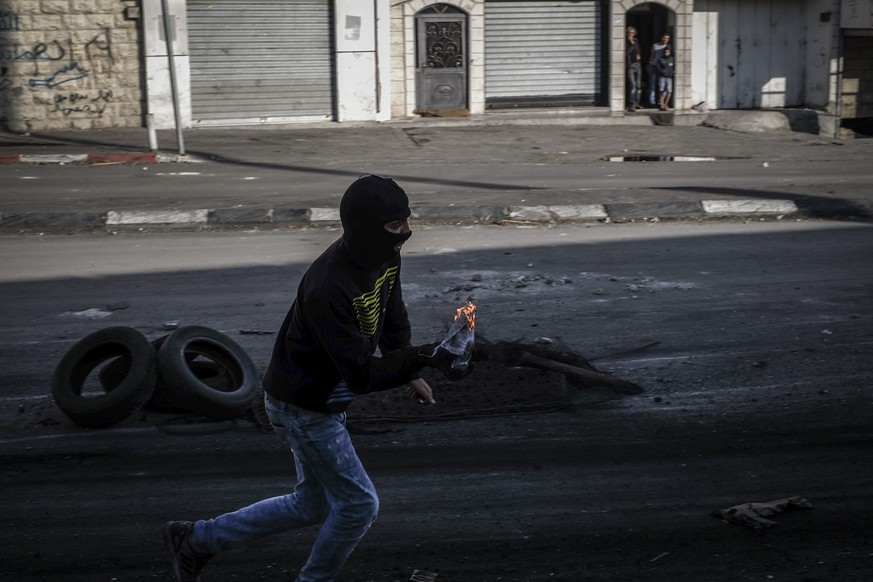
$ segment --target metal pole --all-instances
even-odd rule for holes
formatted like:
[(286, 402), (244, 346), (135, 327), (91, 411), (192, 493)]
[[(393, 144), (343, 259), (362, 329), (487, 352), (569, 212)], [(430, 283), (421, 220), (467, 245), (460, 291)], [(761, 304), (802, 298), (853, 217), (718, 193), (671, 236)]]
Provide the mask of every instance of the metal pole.
[(163, 24), (167, 49), (170, 82), (175, 121), (178, 151), (179, 155), (185, 155), (185, 151), (182, 130), (182, 125), (176, 77), (175, 61), (173, 47), (173, 41), (174, 35), (170, 35), (173, 31), (170, 24), (170, 20), (168, 0), (162, 0), (162, 8)]
[(835, 97), (834, 112), (834, 125), (833, 138), (838, 140), (841, 136), (842, 110), (844, 66), (844, 31), (838, 28), (837, 43), (837, 56)]
[(157, 136), (154, 124), (154, 116), (151, 112), (146, 115), (146, 124), (150, 151), (157, 151), (158, 147)]
[(374, 47), (375, 73), (376, 79), (375, 88), (376, 112), (377, 114), (381, 112), (381, 102), (382, 94), (381, 79), (379, 55), (380, 55), (379, 46), (379, 11), (378, 0), (374, 0), (373, 4), (374, 18)]

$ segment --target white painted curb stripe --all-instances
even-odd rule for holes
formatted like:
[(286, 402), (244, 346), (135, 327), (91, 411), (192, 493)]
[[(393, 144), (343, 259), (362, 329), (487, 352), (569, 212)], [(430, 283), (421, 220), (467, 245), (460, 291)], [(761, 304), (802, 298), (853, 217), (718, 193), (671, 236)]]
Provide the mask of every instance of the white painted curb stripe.
[(113, 211), (108, 212), (106, 222), (107, 225), (164, 224), (174, 224), (207, 223), (209, 210), (204, 209), (200, 209), (189, 211), (123, 211), (119, 212)]
[[(157, 153), (152, 160), (142, 158), (148, 158), (149, 154), (129, 154), (129, 159), (124, 158), (126, 154), (22, 154), (14, 156), (16, 163), (43, 164), (58, 164), (62, 165), (70, 163), (93, 163), (92, 156), (101, 162), (118, 163), (133, 163), (144, 164), (165, 162), (186, 163), (199, 163), (207, 161), (206, 159), (188, 155), (170, 154)], [(9, 162), (12, 157), (5, 157)]]
[(19, 156), (19, 162), (24, 163), (56, 163), (61, 164), (70, 163), (85, 162), (89, 159), (87, 154), (71, 154), (49, 155), (29, 155), (23, 154)]
[(508, 208), (509, 218), (513, 219), (532, 220), (548, 220), (552, 218), (551, 214), (549, 211), (548, 206), (512, 206)]
[(795, 202), (788, 200), (774, 200), (750, 199), (748, 200), (705, 200), (701, 202), (703, 208), (706, 213), (717, 214), (747, 214), (760, 213), (787, 214), (799, 212)]
[(540, 220), (551, 220), (558, 219), (562, 220), (583, 219), (598, 219), (608, 217), (604, 205), (556, 205), (554, 206), (513, 206), (508, 208), (509, 218), (535, 221)]
[(334, 208), (310, 208), (310, 222), (340, 222), (340, 217), (339, 210)]
[(606, 218), (608, 215), (603, 205), (559, 205), (557, 206), (549, 206), (548, 208), (557, 218), (566, 220), (584, 218)]
[(184, 163), (188, 162), (195, 163), (201, 163), (207, 161), (206, 159), (191, 155), (167, 154), (162, 154), (160, 153), (155, 156), (158, 163), (172, 162), (173, 163)]

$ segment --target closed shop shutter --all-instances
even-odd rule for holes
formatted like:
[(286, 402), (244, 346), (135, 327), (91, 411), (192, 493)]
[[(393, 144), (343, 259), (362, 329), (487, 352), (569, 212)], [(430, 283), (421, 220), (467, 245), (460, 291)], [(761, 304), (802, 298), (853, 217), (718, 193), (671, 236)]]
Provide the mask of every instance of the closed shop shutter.
[(493, 108), (510, 107), (571, 105), (593, 105), (605, 101), (603, 91), (603, 10), (602, 0), (546, 1), (489, 0), (485, 6), (485, 84), (486, 106)]
[(187, 8), (191, 85), (192, 115), (195, 125), (221, 125), (326, 120), (334, 119), (331, 0), (188, 0)]

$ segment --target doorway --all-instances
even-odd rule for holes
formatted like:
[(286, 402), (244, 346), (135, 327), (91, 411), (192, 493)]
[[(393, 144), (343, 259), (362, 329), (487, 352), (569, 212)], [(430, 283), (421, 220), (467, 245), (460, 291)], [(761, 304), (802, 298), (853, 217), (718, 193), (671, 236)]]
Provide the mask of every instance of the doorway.
[(457, 8), (446, 4), (436, 4), (421, 11), (416, 16), (416, 113), (443, 114), (450, 112), (466, 111), (468, 107), (467, 94), (468, 77), (467, 54), (467, 14)]
[[(675, 58), (675, 36), (674, 32), (676, 20), (675, 12), (657, 2), (647, 2), (633, 7), (626, 13), (627, 26), (633, 26), (638, 32), (638, 40), (642, 55), (642, 62), (645, 64), (649, 62), (653, 44), (660, 42), (662, 35), (666, 34), (671, 36), (670, 44)], [(651, 72), (648, 67), (644, 67), (643, 76), (642, 100), (644, 104), (650, 104), (650, 97), (655, 93), (654, 103), (657, 104), (657, 94), (656, 77)]]

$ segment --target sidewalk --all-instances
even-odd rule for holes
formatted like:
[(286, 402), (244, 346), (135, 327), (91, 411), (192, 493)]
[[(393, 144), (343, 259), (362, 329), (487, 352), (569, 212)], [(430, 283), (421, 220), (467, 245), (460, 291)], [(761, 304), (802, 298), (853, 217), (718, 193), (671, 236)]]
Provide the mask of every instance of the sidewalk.
[[(57, 131), (18, 135), (0, 132), (0, 176), (21, 176), (22, 169), (33, 165), (69, 168), (69, 182), (100, 184), (101, 188), (75, 188), (76, 195), (28, 184), (27, 194), (16, 194), (6, 187), (0, 197), (0, 229), (7, 231), (42, 229), (88, 229), (167, 226), (214, 227), (337, 223), (338, 194), (357, 175), (355, 168), (376, 168), (414, 187), (413, 212), (417, 220), (539, 223), (678, 219), (873, 216), (873, 197), (866, 186), (854, 184), (833, 188), (785, 185), (786, 196), (743, 197), (727, 188), (645, 188), (603, 189), (581, 196), (577, 189), (517, 186), (505, 174), (572, 168), (613, 162), (668, 164), (675, 174), (694, 161), (747, 160), (761, 168), (772, 162), (871, 161), (870, 140), (840, 141), (812, 134), (789, 131), (778, 115), (767, 118), (755, 111), (753, 126), (742, 112), (723, 112), (718, 116), (674, 116), (652, 112), (615, 118), (600, 110), (568, 112), (500, 112), (465, 118), (436, 118), (378, 123), (185, 129), (181, 149), (175, 131), (157, 131), (159, 151), (150, 151), (146, 129), (136, 128), (83, 131)], [(221, 174), (171, 201), (167, 192), (129, 186), (138, 166), (159, 168), (164, 172)], [(265, 178), (261, 189), (231, 188), (221, 179), (246, 173)]]

